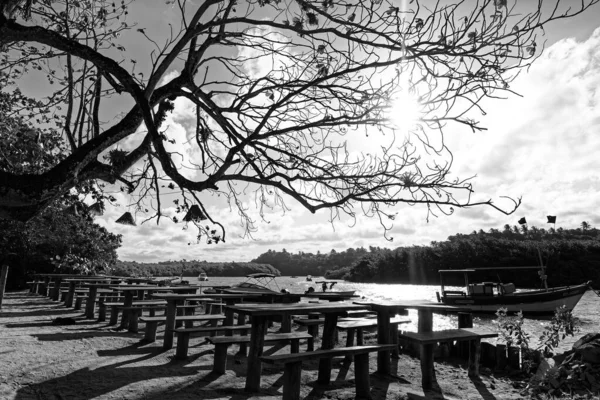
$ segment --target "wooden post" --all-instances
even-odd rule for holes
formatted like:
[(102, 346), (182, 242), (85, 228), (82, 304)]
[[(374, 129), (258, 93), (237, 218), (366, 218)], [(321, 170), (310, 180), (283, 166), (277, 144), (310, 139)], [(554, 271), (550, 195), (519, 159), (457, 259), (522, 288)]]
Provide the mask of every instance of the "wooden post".
[[(458, 315), (458, 328), (473, 328), (473, 318), (471, 313), (459, 312)], [(467, 359), (469, 356), (469, 341), (458, 341), (457, 344), (458, 352), (458, 356), (462, 359)]]
[[(377, 309), (377, 319), (378, 323), (377, 328), (377, 332), (378, 344), (390, 344), (390, 326), (389, 322), (390, 318), (390, 310), (384, 307), (382, 307)], [(389, 374), (391, 368), (390, 351), (388, 350), (378, 352), (377, 361), (377, 372), (383, 374)]]
[(511, 369), (519, 370), (520, 368), (520, 348), (516, 346), (510, 346), (508, 349), (508, 364)]
[(95, 302), (96, 300), (98, 287), (92, 284), (89, 288), (88, 299), (86, 304), (85, 317), (88, 319), (93, 319), (94, 317)]
[[(430, 390), (435, 379), (434, 358), (434, 344), (426, 344), (421, 346), (420, 352), (422, 379), (422, 385), (424, 390)], [(433, 324), (433, 316), (431, 310), (418, 309), (418, 332), (421, 333), (431, 332)]]
[(247, 363), (247, 374), (245, 390), (249, 392), (260, 392), (260, 385), (262, 369), (262, 362), (260, 359), (263, 353), (264, 337), (266, 330), (267, 321), (266, 317), (260, 316), (252, 316), (252, 321), (251, 338), (249, 348), (249, 353)]
[(497, 344), (496, 347), (496, 369), (499, 370), (504, 370), (507, 365), (506, 345), (501, 344)]
[(76, 281), (73, 281), (69, 282), (69, 289), (65, 302), (65, 306), (69, 308), (73, 306), (73, 300), (77, 283)]
[(355, 376), (356, 398), (359, 399), (370, 399), (370, 388), (369, 365), (369, 353), (362, 354), (358, 354), (354, 356)]
[[(132, 306), (134, 293), (130, 290), (125, 290), (124, 293), (125, 297), (123, 305), (124, 307), (122, 314), (121, 320), (120, 329), (126, 329), (128, 328), (129, 320), (129, 310), (127, 310), (127, 308)], [(166, 329), (165, 331), (165, 342), (166, 340)]]
[(300, 400), (301, 378), (301, 369), (302, 361), (290, 363), (285, 363), (283, 380), (284, 380), (283, 389), (283, 393), (282, 400)]
[[(245, 343), (241, 343), (240, 342), (239, 347), (238, 355), (245, 356), (246, 356), (247, 352), (247, 344)], [(246, 321), (246, 317), (245, 315), (240, 313), (238, 316), (237, 325), (245, 325)], [(247, 336), (247, 331), (245, 330), (240, 333), (240, 334), (245, 336), (246, 334)]]
[[(337, 314), (333, 313), (325, 313), (324, 325), (321, 349), (328, 350), (335, 348), (335, 331), (337, 323)], [(329, 384), (331, 377), (332, 358), (322, 358), (319, 362), (319, 368), (317, 382), (320, 384)]]
[(471, 377), (479, 377), (479, 365), (481, 350), (481, 343), (480, 339), (474, 339), (467, 342), (470, 346), (469, 351), (468, 374)]
[(4, 298), (5, 288), (9, 266), (5, 264), (1, 267), (0, 274), (0, 309), (2, 308), (3, 298)]
[(166, 318), (164, 334), (163, 341), (163, 350), (168, 350), (172, 348), (173, 344), (173, 339), (174, 334), (173, 330), (175, 326), (177, 303), (175, 299), (167, 299), (167, 303)]
[(487, 367), (494, 368), (496, 364), (496, 346), (490, 343), (482, 342), (481, 345), (481, 364)]

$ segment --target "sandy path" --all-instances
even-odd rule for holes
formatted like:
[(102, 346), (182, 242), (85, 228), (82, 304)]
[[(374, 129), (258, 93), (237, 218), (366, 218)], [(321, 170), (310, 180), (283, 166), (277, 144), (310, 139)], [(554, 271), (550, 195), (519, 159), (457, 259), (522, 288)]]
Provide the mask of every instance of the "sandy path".
[[(246, 359), (234, 356), (238, 346), (231, 346), (226, 375), (212, 375), (212, 346), (202, 344), (203, 338), (191, 339), (190, 358), (184, 361), (173, 360), (174, 350), (162, 352), (162, 332), (159, 327), (158, 340), (152, 344), (142, 344), (143, 324), (139, 335), (116, 331), (106, 324), (83, 319), (82, 312), (64, 308), (62, 304), (25, 292), (7, 293), (0, 316), (0, 399), (37, 400), (104, 399), (145, 399), (149, 400), (186, 399), (280, 399), (282, 391), (282, 372), (278, 367), (264, 366), (261, 393), (255, 396), (244, 392)], [(471, 381), (464, 366), (442, 363), (436, 364), (438, 386), (435, 391), (424, 393), (420, 384), (420, 367), (417, 359), (401, 355), (395, 371), (403, 380), (380, 377), (376, 374), (371, 374), (372, 399), (518, 399), (523, 398), (507, 379), (483, 375), (480, 381)], [(332, 373), (332, 384), (326, 387), (316, 386), (317, 362), (304, 364), (302, 398), (354, 399), (353, 364), (347, 365), (336, 359)], [(55, 317), (71, 317), (77, 320), (77, 325), (55, 326), (50, 324)], [(265, 348), (265, 353), (288, 352), (288, 347)], [(376, 366), (376, 353), (372, 353), (370, 365), (372, 372)]]

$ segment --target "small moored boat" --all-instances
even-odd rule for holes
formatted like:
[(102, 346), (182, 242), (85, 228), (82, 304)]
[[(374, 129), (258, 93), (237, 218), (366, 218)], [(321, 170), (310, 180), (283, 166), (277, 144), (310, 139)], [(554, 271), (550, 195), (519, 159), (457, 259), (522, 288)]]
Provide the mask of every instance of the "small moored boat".
[(203, 272), (199, 274), (198, 279), (200, 281), (207, 281), (209, 280), (206, 273), (204, 272)]
[[(541, 267), (513, 267), (449, 270), (440, 270), (441, 278), (441, 292), (436, 292), (439, 302), (464, 308), (476, 313), (494, 313), (501, 308), (506, 308), (508, 313), (515, 313), (522, 311), (524, 315), (552, 315), (558, 307), (564, 306), (569, 310), (573, 310), (583, 295), (590, 287), (591, 281), (573, 286), (553, 287), (547, 288), (545, 271), (543, 266), (539, 273), (543, 283), (544, 289), (517, 291), (514, 283), (499, 283), (491, 282), (469, 283), (469, 275), (483, 271), (488, 272), (494, 270), (516, 270), (539, 269)], [(465, 289), (456, 291), (445, 290), (444, 283), (444, 277), (452, 273), (463, 273), (465, 280)]]

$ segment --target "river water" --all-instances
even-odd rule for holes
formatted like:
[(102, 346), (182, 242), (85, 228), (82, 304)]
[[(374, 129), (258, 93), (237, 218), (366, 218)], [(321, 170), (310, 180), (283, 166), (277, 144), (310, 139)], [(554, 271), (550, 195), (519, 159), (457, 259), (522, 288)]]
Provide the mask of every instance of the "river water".
[[(356, 290), (355, 294), (370, 300), (422, 300), (437, 301), (435, 292), (440, 290), (440, 286), (419, 285), (359, 283), (340, 281), (335, 285), (334, 290)], [(557, 350), (567, 350), (580, 337), (587, 333), (593, 333), (600, 332), (600, 298), (592, 291), (587, 291), (572, 313), (579, 321), (579, 332), (573, 337), (566, 337)], [(294, 278), (287, 276), (277, 277), (275, 281), (279, 289), (286, 289), (293, 293), (304, 293), (311, 285), (317, 292), (321, 290), (320, 286), (314, 282), (324, 278), (313, 276), (313, 282), (306, 281), (306, 277), (302, 276)], [(532, 347), (536, 345), (536, 340), (542, 333), (544, 329), (549, 323), (549, 319), (536, 319), (525, 318), (524, 325), (524, 330), (530, 334)], [(201, 282), (194, 278), (184, 277), (192, 284), (211, 286), (230, 285), (244, 281), (247, 278), (239, 277), (209, 277), (209, 282)], [(457, 317), (453, 315), (440, 315), (434, 314), (434, 330), (457, 328)], [(495, 323), (496, 317), (492, 315), (474, 315), (474, 325), (496, 330)], [(417, 311), (409, 311), (409, 318), (414, 322), (403, 326), (406, 330), (416, 331)], [(446, 290), (459, 290), (463, 288), (446, 287)]]

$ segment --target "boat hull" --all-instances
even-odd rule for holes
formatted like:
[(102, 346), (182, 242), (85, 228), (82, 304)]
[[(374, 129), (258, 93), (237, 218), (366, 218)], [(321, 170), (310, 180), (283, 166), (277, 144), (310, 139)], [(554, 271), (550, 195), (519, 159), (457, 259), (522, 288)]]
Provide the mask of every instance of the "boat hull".
[(449, 295), (441, 297), (441, 302), (445, 304), (458, 306), (476, 313), (489, 313), (494, 314), (500, 308), (506, 308), (508, 313), (516, 313), (521, 311), (526, 315), (553, 315), (556, 308), (564, 306), (569, 310), (573, 310), (581, 298), (589, 287), (588, 283), (580, 285), (548, 289), (548, 291), (542, 290), (515, 293), (507, 295), (472, 295), (468, 296), (454, 295)]

